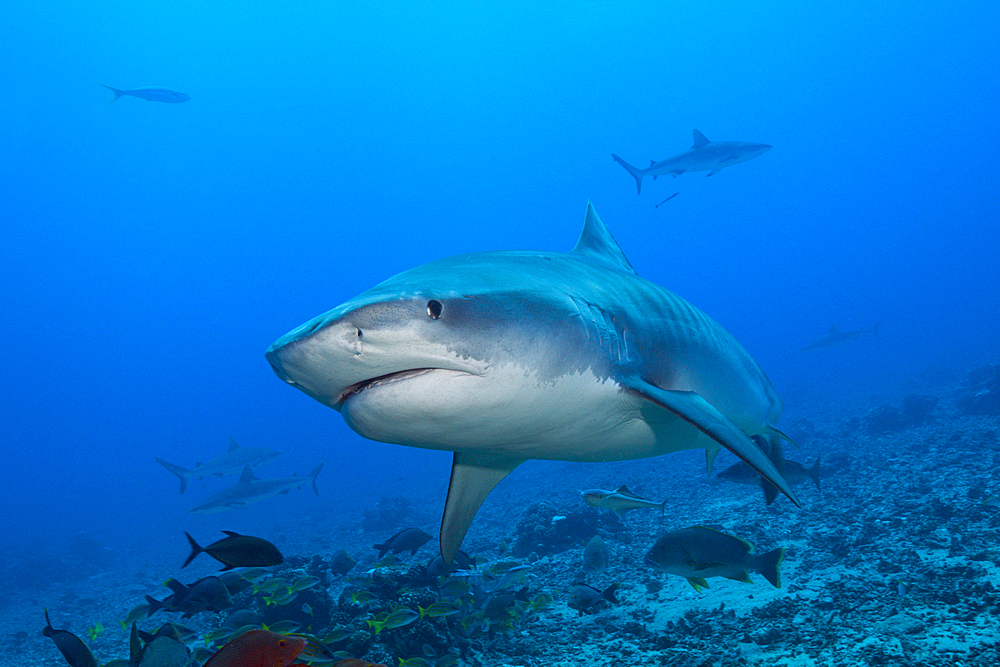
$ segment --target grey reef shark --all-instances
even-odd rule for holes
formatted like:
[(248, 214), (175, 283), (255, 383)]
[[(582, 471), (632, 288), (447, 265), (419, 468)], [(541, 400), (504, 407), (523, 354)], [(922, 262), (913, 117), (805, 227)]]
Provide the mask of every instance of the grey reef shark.
[(164, 88), (145, 88), (126, 90), (119, 89), (103, 84), (99, 84), (113, 92), (114, 96), (109, 104), (124, 96), (130, 96), (149, 101), (168, 103), (183, 103), (191, 99), (188, 94)]
[(340, 412), (348, 425), (361, 436), (381, 442), (454, 452), (450, 483), (440, 530), (441, 555), (451, 564), (481, 504), (496, 484), (527, 459), (591, 462), (639, 459), (691, 448), (706, 448), (709, 468), (720, 448), (728, 448), (798, 505), (795, 493), (751, 436), (788, 439), (775, 427), (783, 406), (770, 380), (748, 353), (722, 326), (678, 296), (638, 276), (592, 206), (588, 204), (582, 233), (571, 252), (487, 251), (440, 259), (403, 272), (285, 334), (271, 345), (265, 356), (280, 379)]
[(722, 169), (757, 157), (772, 149), (771, 145), (751, 142), (731, 141), (714, 142), (707, 139), (699, 130), (693, 130), (694, 142), (690, 149), (661, 161), (651, 160), (650, 166), (644, 169), (635, 167), (613, 153), (612, 158), (624, 167), (636, 180), (638, 191), (641, 195), (642, 180), (646, 176), (652, 176), (655, 180), (657, 176), (669, 174), (675, 177), (690, 171), (709, 171), (708, 176), (714, 175)]
[(837, 328), (836, 323), (831, 325), (829, 332), (812, 343), (803, 348), (802, 351), (813, 349), (818, 349), (831, 348), (866, 336), (870, 334), (879, 339), (878, 330), (882, 320), (881, 317), (871, 329), (862, 329), (846, 331), (842, 331)]

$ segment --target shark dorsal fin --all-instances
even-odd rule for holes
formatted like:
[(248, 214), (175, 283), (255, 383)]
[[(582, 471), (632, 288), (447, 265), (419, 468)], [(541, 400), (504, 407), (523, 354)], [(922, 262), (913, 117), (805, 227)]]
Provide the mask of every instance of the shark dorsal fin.
[(835, 323), (833, 325), (832, 323), (829, 332), (830, 334), (838, 333), (839, 331)]
[(628, 489), (626, 485), (620, 485), (614, 492), (616, 493), (633, 497), (638, 497)]
[(231, 452), (239, 448), (239, 446), (235, 439), (230, 436), (229, 441), (228, 452)]
[(694, 129), (693, 132), (694, 142), (692, 148), (698, 148), (710, 143), (712, 143), (706, 136), (696, 129)]
[(238, 483), (241, 484), (248, 484), (253, 481), (257, 479), (254, 475), (250, 464), (247, 464), (244, 468)]
[(621, 270), (635, 274), (634, 270), (617, 243), (597, 214), (592, 204), (588, 202), (584, 226), (580, 236), (575, 246), (571, 252), (611, 265)]

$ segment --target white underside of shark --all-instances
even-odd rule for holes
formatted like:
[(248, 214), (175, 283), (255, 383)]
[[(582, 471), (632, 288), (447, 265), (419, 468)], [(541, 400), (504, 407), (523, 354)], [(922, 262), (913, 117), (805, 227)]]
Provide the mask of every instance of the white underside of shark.
[(364, 437), (383, 442), (456, 452), (441, 530), (441, 554), (451, 562), (484, 498), (502, 478), (526, 459), (544, 459), (589, 462), (644, 458), (698, 446), (707, 449), (709, 464), (723, 445), (751, 465), (794, 501), (795, 495), (750, 436), (777, 437), (781, 404), (771, 383), (746, 351), (723, 328), (681, 298), (638, 277), (591, 206), (575, 250), (568, 253), (513, 251), (485, 252), (443, 259), (406, 271), (284, 335), (266, 353), (275, 372), (288, 383), (341, 412), (347, 424)]

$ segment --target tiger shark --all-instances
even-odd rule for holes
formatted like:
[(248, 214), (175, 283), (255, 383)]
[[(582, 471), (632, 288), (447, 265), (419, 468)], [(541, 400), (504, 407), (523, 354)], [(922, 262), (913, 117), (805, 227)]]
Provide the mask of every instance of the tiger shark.
[(265, 354), (280, 379), (340, 412), (348, 426), (364, 437), (381, 442), (454, 452), (449, 488), (440, 529), (441, 555), (451, 564), (482, 502), (499, 481), (527, 459), (591, 462), (638, 459), (691, 448), (706, 448), (709, 466), (722, 446), (736, 454), (797, 504), (795, 494), (751, 436), (785, 437), (775, 426), (783, 407), (774, 387), (746, 350), (719, 324), (675, 294), (639, 277), (590, 203), (576, 247), (569, 252), (489, 251), (444, 258), (400, 273), (280, 337)]
[(693, 146), (688, 150), (658, 162), (652, 159), (649, 167), (644, 169), (635, 167), (613, 153), (612, 158), (624, 167), (636, 180), (638, 191), (641, 195), (642, 179), (646, 176), (652, 176), (655, 180), (656, 176), (669, 174), (675, 177), (689, 171), (709, 171), (708, 176), (712, 176), (722, 169), (757, 157), (771, 149), (772, 145), (748, 142), (733, 141), (713, 142), (708, 139), (695, 128)]

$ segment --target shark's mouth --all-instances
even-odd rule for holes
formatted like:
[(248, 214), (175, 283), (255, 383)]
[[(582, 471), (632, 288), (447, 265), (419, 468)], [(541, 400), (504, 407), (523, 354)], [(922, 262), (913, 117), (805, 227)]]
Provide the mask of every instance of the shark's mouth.
[(418, 368), (395, 372), (368, 379), (351, 385), (342, 391), (338, 396), (333, 407), (339, 410), (347, 401), (367, 389), (372, 387), (401, 381), (422, 375), (438, 369), (432, 368)]

